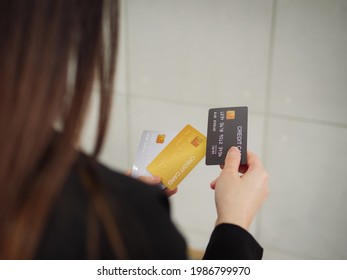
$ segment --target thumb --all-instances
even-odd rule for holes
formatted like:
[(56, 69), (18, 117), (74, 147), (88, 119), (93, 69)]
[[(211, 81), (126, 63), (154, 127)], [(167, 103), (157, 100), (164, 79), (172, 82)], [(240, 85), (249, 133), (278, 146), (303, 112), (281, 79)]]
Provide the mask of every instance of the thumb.
[(225, 159), (224, 169), (223, 170), (234, 173), (234, 174), (238, 175), (238, 170), (240, 165), (241, 155), (239, 149), (236, 147), (234, 146), (230, 148)]

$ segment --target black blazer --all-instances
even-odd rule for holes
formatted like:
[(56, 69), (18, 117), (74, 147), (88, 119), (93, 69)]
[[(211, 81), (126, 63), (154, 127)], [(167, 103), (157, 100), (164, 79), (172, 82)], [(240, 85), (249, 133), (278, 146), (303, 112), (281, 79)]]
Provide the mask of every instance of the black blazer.
[[(169, 202), (165, 194), (156, 187), (146, 185), (137, 180), (115, 172), (98, 163), (92, 166), (98, 177), (101, 189), (111, 209), (122, 235), (125, 246), (131, 259), (187, 259), (187, 250), (185, 240), (175, 227), (170, 218)], [(89, 195), (82, 183), (78, 167), (91, 161), (87, 156), (80, 155), (72, 169), (57, 200), (53, 206), (39, 245), (36, 257), (38, 259), (87, 259), (88, 224), (87, 219), (91, 204)], [(254, 238), (245, 230), (238, 226), (230, 224), (222, 224), (214, 228), (203, 259), (261, 259), (263, 250)], [(106, 259), (113, 259), (117, 258), (111, 249), (102, 226), (100, 226), (100, 231), (97, 239), (99, 251), (95, 258)]]

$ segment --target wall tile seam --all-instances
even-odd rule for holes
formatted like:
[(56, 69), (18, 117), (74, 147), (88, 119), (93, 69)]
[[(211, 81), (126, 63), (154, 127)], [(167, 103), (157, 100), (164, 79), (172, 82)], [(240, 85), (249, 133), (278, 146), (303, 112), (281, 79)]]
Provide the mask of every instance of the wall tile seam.
[(347, 129), (347, 121), (346, 119), (346, 123), (342, 123), (330, 121), (328, 120), (318, 119), (296, 116), (283, 114), (277, 113), (269, 113), (268, 118), (269, 116), (269, 120), (274, 119), (278, 119), (295, 122), (302, 123), (312, 124), (316, 125), (327, 126), (333, 128), (338, 128)]
[[(163, 97), (159, 97), (151, 95), (147, 95), (145, 96), (141, 94), (139, 94), (129, 93), (130, 98), (133, 99), (143, 100), (150, 101), (154, 101), (173, 104), (176, 105), (183, 105), (188, 107), (189, 106), (196, 108), (204, 108), (208, 109), (210, 108), (221, 107), (221, 105), (216, 103), (198, 102), (192, 102), (184, 100), (181, 100)], [(259, 115), (264, 115), (266, 111), (253, 110), (249, 108), (249, 113)], [(225, 104), (224, 108), (225, 107), (243, 106), (247, 106), (247, 104)]]
[[(322, 119), (305, 117), (298, 116), (285, 114), (268, 112), (264, 111), (254, 110), (249, 110), (249, 114), (265, 117), (268, 121), (272, 119), (279, 119), (303, 123), (309, 123), (311, 124), (327, 126), (339, 128), (347, 128), (347, 119), (346, 123), (340, 122), (336, 122)], [(121, 97), (127, 97), (131, 100), (136, 100), (156, 101), (178, 105), (183, 105), (189, 107), (189, 106), (197, 108), (207, 109), (220, 106), (221, 105), (202, 103), (181, 101), (177, 100), (173, 100), (169, 98), (159, 98), (151, 96), (135, 95), (130, 95), (130, 93), (126, 93)], [(227, 103), (225, 106), (229, 106)], [(230, 106), (234, 106), (232, 103)], [(264, 127), (264, 132), (266, 130)]]

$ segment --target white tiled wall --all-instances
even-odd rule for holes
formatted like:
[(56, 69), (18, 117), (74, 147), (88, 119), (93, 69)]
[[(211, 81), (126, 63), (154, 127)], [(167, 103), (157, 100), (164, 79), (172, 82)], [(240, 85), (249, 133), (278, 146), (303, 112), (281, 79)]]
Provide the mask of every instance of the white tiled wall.
[[(206, 134), (207, 110), (212, 107), (245, 105), (249, 107), (249, 148), (260, 155), (270, 174), (270, 196), (250, 230), (265, 248), (264, 259), (347, 259), (347, 148), (347, 31), (347, 0), (128, 0), (122, 0), (121, 45), (119, 58), (115, 104), (106, 145), (101, 157), (102, 161), (113, 168), (123, 171), (131, 167), (142, 130), (148, 129), (179, 130), (188, 123)], [(202, 161), (181, 184), (178, 192), (171, 200), (173, 219), (186, 238), (190, 246), (196, 249), (204, 250), (214, 223), (215, 217), (213, 190), (209, 190), (209, 182), (220, 173), (217, 167), (205, 166)], [(83, 143), (87, 148), (91, 146), (96, 102), (94, 102), (84, 136)]]
[(248, 1), (174, 0), (159, 1), (155, 0), (125, 1), (128, 8), (128, 18), (130, 82), (129, 87), (131, 94), (144, 97), (154, 97), (170, 101), (183, 102), (192, 104), (223, 105), (227, 102), (235, 104), (242, 104), (246, 103), (254, 110), (263, 111), (265, 106), (266, 84), (266, 71), (268, 56), (270, 22), (272, 1)]
[(278, 114), (283, 114), (291, 116), (330, 122), (346, 125), (347, 119), (347, 96), (346, 92), (347, 86), (346, 76), (347, 72), (347, 0), (308, 0), (304, 1), (296, 0), (288, 0), (286, 1), (278, 1), (276, 10), (273, 58), (271, 86), (270, 112)]

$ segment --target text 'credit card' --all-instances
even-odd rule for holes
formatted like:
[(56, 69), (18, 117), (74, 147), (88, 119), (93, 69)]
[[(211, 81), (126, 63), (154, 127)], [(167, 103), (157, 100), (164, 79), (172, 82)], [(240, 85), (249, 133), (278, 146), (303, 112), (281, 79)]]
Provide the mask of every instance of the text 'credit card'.
[(247, 164), (247, 137), (248, 115), (248, 107), (227, 107), (225, 108), (214, 108), (209, 110), (208, 121), (206, 155), (206, 165), (219, 165), (224, 164), (225, 158), (228, 151), (232, 146), (238, 147), (241, 153), (241, 165)]

